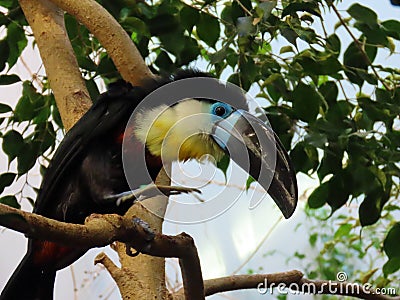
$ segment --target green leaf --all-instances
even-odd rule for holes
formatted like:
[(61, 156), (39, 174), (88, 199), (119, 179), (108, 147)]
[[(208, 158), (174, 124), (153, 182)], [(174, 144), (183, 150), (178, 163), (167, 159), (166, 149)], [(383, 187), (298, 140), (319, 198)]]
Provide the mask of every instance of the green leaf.
[(346, 173), (344, 169), (341, 172), (337, 173), (327, 182), (329, 186), (329, 194), (327, 202), (331, 207), (333, 212), (343, 206), (347, 201), (350, 195), (351, 185), (348, 177), (348, 173)]
[(297, 57), (295, 61), (300, 63), (305, 73), (313, 75), (331, 75), (335, 74), (342, 69), (342, 65), (334, 55), (325, 55), (319, 54), (317, 55), (311, 54), (306, 50)]
[(279, 53), (281, 54), (290, 52), (294, 52), (293, 48), (291, 47), (293, 46), (287, 45), (289, 46), (284, 46), (281, 48)]
[(340, 52), (341, 48), (341, 43), (339, 37), (335, 34), (333, 34), (329, 36), (328, 37), (326, 40), (326, 44), (327, 48), (338, 56)]
[(318, 238), (318, 234), (316, 233), (314, 233), (310, 235), (309, 238), (309, 242), (312, 247), (314, 247), (316, 243)]
[(383, 244), (383, 248), (386, 254), (390, 259), (396, 257), (400, 258), (400, 242), (399, 244), (400, 238), (400, 222), (398, 222), (390, 229), (385, 239)]
[(288, 15), (292, 15), (292, 14), (297, 12), (298, 11), (305, 11), (310, 13), (316, 16), (321, 17), (321, 15), (318, 6), (313, 2), (292, 2), (282, 10), (282, 18)]
[(376, 101), (371, 100), (370, 98), (365, 97), (361, 97), (357, 99), (357, 100), (361, 108), (364, 110), (370, 120), (375, 121), (384, 121), (390, 117), (390, 111), (389, 111), (383, 107)]
[(18, 76), (14, 74), (8, 75), (2, 74), (4, 75), (0, 75), (0, 85), (8, 85), (13, 84), (20, 81), (22, 80)]
[(93, 71), (93, 72), (97, 70), (97, 66), (90, 58), (81, 56), (77, 56), (78, 65), (82, 68), (89, 71)]
[(351, 224), (346, 223), (339, 226), (339, 227), (336, 231), (334, 235), (334, 238), (337, 239), (348, 235), (353, 227), (353, 225)]
[(54, 130), (54, 128), (51, 122), (46, 123), (38, 125), (35, 128), (35, 133), (32, 139), (29, 143), (31, 143), (33, 152), (36, 153), (36, 156), (43, 154), (47, 149), (53, 146), (54, 146), (55, 142), (56, 134)]
[(0, 113), (6, 113), (12, 111), (12, 109), (9, 105), (2, 103), (0, 103)]
[(21, 207), (17, 200), (15, 196), (11, 195), (8, 195), (0, 198), (0, 203), (10, 206), (14, 208), (20, 209)]
[(25, 142), (24, 149), (25, 151), (19, 153), (19, 154), (17, 158), (17, 163), (18, 161), (17, 168), (18, 174), (24, 174), (26, 173), (35, 165), (38, 154), (35, 150), (31, 144), (26, 144)]
[(33, 121), (33, 123), (39, 123), (47, 121), (50, 114), (50, 109), (48, 105), (48, 96), (37, 93), (35, 88), (30, 81), (25, 81), (23, 84), (23, 95), (19, 100), (16, 106), (14, 113), (14, 117), (16, 121)]
[(227, 53), (229, 49), (230, 48), (223, 47), (222, 49), (213, 53), (209, 54), (210, 60), (211, 63), (214, 64), (218, 63), (222, 61), (227, 57)]
[(4, 191), (5, 187), (10, 186), (13, 182), (16, 176), (16, 174), (14, 173), (4, 173), (0, 175), (0, 194)]
[(196, 30), (199, 37), (202, 40), (208, 45), (211, 47), (215, 47), (215, 45), (219, 38), (220, 34), (220, 25), (218, 19), (209, 15), (205, 13), (200, 14), (200, 19), (199, 21), (196, 25)]
[(176, 67), (179, 67), (183, 65), (187, 65), (191, 62), (197, 59), (197, 58), (200, 54), (200, 47), (198, 44), (197, 40), (191, 37), (185, 36), (184, 35), (183, 40), (184, 47), (183, 49), (179, 54), (176, 61)]
[(327, 183), (323, 183), (317, 187), (308, 198), (308, 206), (311, 208), (319, 208), (321, 207), (327, 202), (329, 193), (329, 187)]
[(64, 128), (63, 125), (61, 117), (58, 109), (56, 105), (54, 105), (52, 106), (52, 110), (51, 114), (53, 119), (59, 128)]
[[(345, 72), (350, 81), (360, 86), (362, 86), (364, 79), (361, 73), (364, 69), (366, 71), (368, 67), (368, 62), (365, 57), (365, 56), (354, 42), (352, 42), (345, 51), (344, 55), (343, 62), (347, 69)], [(365, 51), (370, 61), (373, 62), (376, 56), (377, 52), (377, 47), (365, 45)]]
[(154, 17), (156, 13), (156, 6), (151, 6), (144, 2), (136, 2), (135, 5), (142, 15), (143, 14), (146, 18), (150, 19)]
[(334, 104), (337, 100), (337, 99), (339, 92), (338, 88), (336, 83), (332, 81), (328, 81), (324, 83), (323, 83), (318, 89), (320, 93), (324, 96), (326, 102), (330, 105)]
[(191, 34), (192, 31), (194, 26), (196, 25), (200, 18), (200, 14), (199, 11), (189, 6), (185, 6), (181, 9), (180, 14), (180, 21), (183, 27)]
[(321, 149), (324, 149), (328, 141), (326, 134), (323, 133), (311, 132), (304, 137), (304, 141), (305, 143)]
[(318, 114), (320, 105), (322, 102), (322, 98), (320, 94), (312, 87), (301, 82), (300, 82), (292, 93), (291, 97), (293, 102), (293, 110), (297, 117), (302, 120), (309, 123), (314, 122)]
[(274, 8), (277, 6), (277, 1), (275, 0), (272, 0), (268, 1), (264, 1), (258, 4), (258, 7), (256, 8), (257, 12), (259, 8), (262, 12), (262, 16), (264, 20), (268, 18), (270, 16), (273, 9)]
[(388, 260), (384, 265), (382, 269), (385, 276), (387, 276), (394, 273), (400, 269), (400, 256), (396, 257), (393, 257)]
[(17, 121), (28, 121), (33, 119), (34, 115), (34, 105), (30, 100), (30, 99), (27, 95), (23, 95), (19, 100), (15, 108), (14, 115)]
[(217, 162), (217, 168), (219, 168), (224, 174), (226, 177), (226, 172), (228, 168), (230, 163), (230, 159), (228, 155), (224, 155), (221, 160)]
[(4, 40), (0, 40), (0, 71), (4, 70), (6, 66), (7, 61), (9, 54), (9, 48), (8, 43), (6, 39), (2, 39)]
[(246, 189), (247, 191), (250, 187), (251, 183), (256, 182), (256, 180), (251, 176), (249, 176), (246, 182)]
[(164, 49), (171, 53), (175, 55), (179, 55), (183, 49), (184, 49), (185, 45), (182, 41), (182, 33), (175, 31), (172, 32), (164, 34), (159, 37)]
[(7, 40), (9, 48), (9, 54), (7, 62), (8, 62), (10, 69), (13, 65), (14, 66), (27, 44), (27, 40), (24, 29), (17, 23), (12, 22), (7, 28)]
[(367, 24), (372, 27), (377, 25), (378, 20), (377, 18), (377, 14), (372, 10), (368, 8), (357, 3), (354, 3), (347, 11), (353, 18), (357, 20)]
[(290, 152), (290, 156), (295, 170), (298, 172), (302, 172), (306, 174), (307, 174), (310, 169), (315, 169), (318, 165), (318, 154), (316, 148), (310, 145), (300, 142), (301, 143), (297, 143), (293, 150)]
[(381, 210), (382, 192), (380, 189), (379, 192), (373, 192), (367, 195), (364, 200), (360, 205), (359, 210), (359, 217), (361, 226), (368, 226), (376, 223), (379, 219), (381, 215)]
[(151, 36), (150, 32), (148, 27), (144, 21), (138, 18), (134, 17), (126, 17), (121, 24), (123, 27), (129, 31), (135, 32), (150, 38)]
[(24, 146), (24, 142), (23, 138), (20, 133), (14, 130), (11, 130), (6, 133), (3, 137), (3, 142), (2, 147), (4, 152), (8, 157), (10, 162), (16, 157), (17, 157), (23, 148)]
[(164, 34), (170, 33), (176, 31), (179, 26), (179, 22), (175, 16), (170, 14), (160, 14), (149, 21), (148, 24), (151, 35), (156, 35), (158, 36)]
[(112, 74), (117, 73), (116, 68), (110, 57), (107, 55), (106, 55), (101, 58), (101, 59), (97, 69), (97, 75), (107, 76), (111, 76)]
[(296, 40), (299, 36), (298, 35), (295, 31), (288, 27), (282, 27), (284, 28), (280, 28), (281, 33), (284, 38), (290, 43), (297, 47), (297, 44)]
[(381, 23), (382, 28), (385, 30), (387, 35), (392, 37), (398, 40), (400, 40), (400, 22), (396, 20), (388, 20)]
[(97, 85), (94, 80), (95, 79), (88, 79), (90, 80), (85, 80), (85, 84), (87, 88), (91, 99), (94, 99), (91, 101), (95, 101), (99, 97), (100, 93), (98, 89)]
[(336, 145), (329, 145), (327, 149), (326, 149), (324, 153), (324, 157), (322, 158), (321, 163), (319, 167), (317, 172), (319, 180), (322, 181), (325, 177), (326, 175), (330, 174), (334, 174), (342, 169), (343, 151), (339, 149)]
[(157, 57), (154, 63), (160, 68), (163, 70), (167, 71), (172, 72), (175, 70), (175, 67), (173, 62), (169, 56), (165, 51), (161, 51), (159, 55)]
[(381, 27), (377, 26), (376, 26), (372, 28), (366, 24), (359, 22), (354, 23), (354, 27), (361, 31), (366, 37), (367, 39), (367, 43), (370, 44), (376, 45), (380, 45), (388, 47), (390, 46), (389, 43), (386, 33)]

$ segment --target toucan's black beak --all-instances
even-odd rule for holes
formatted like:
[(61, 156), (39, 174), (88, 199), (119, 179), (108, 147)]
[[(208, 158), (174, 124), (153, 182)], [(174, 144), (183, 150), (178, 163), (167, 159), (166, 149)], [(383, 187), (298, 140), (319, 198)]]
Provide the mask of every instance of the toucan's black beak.
[(282, 212), (285, 218), (289, 218), (295, 210), (298, 198), (297, 182), (294, 169), (287, 153), (279, 139), (273, 131), (264, 122), (243, 110), (237, 110), (225, 119), (222, 119), (215, 124), (213, 130), (213, 138), (230, 157), (234, 161), (242, 168), (250, 174), (271, 196)]

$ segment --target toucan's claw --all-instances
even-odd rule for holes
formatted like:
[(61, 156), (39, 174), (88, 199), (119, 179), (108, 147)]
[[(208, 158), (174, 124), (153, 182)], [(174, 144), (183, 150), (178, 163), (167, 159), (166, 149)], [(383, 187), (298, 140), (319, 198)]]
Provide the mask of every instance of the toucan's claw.
[(116, 205), (118, 206), (127, 201), (132, 201), (133, 203), (137, 201), (141, 201), (155, 196), (160, 195), (160, 192), (166, 196), (177, 195), (184, 193), (186, 194), (191, 193), (197, 193), (201, 194), (201, 191), (195, 188), (186, 187), (178, 186), (168, 186), (151, 184), (132, 191), (129, 191), (118, 194), (106, 196), (104, 200), (108, 202), (111, 201), (115, 201)]
[(148, 223), (139, 218), (135, 217), (134, 219), (133, 217), (133, 223), (142, 227), (145, 234), (144, 239), (145, 243), (141, 250), (137, 250), (134, 252), (132, 252), (132, 245), (128, 243), (125, 244), (126, 248), (126, 254), (131, 257), (135, 257), (139, 255), (141, 252), (145, 252), (149, 250), (151, 243), (154, 239), (156, 235), (154, 231), (153, 231)]
[(132, 252), (131, 247), (129, 244), (125, 244), (126, 248), (126, 253), (125, 251), (126, 255), (127, 255), (131, 257), (135, 257), (139, 255), (140, 253), (140, 251), (138, 251)]

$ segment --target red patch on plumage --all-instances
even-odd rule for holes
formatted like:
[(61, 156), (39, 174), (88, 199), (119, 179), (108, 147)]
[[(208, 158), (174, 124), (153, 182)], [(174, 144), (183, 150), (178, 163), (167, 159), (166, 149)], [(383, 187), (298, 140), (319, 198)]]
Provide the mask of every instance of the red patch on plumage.
[(34, 241), (34, 248), (33, 255), (34, 263), (40, 265), (45, 265), (54, 264), (62, 259), (71, 252), (74, 248), (69, 247), (58, 244), (53, 242), (47, 241)]
[(124, 132), (123, 132), (119, 134), (116, 139), (117, 143), (122, 144), (123, 142), (123, 141), (125, 134)]

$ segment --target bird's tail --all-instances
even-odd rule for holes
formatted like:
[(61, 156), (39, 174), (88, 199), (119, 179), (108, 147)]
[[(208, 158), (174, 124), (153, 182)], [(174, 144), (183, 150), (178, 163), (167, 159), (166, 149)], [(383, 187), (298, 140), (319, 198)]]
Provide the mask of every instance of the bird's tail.
[(0, 296), (0, 300), (52, 300), (53, 298), (54, 280), (55, 282), (56, 271), (48, 271), (50, 272), (43, 271), (38, 267), (33, 264), (31, 256), (28, 252), (22, 260), (7, 283)]

